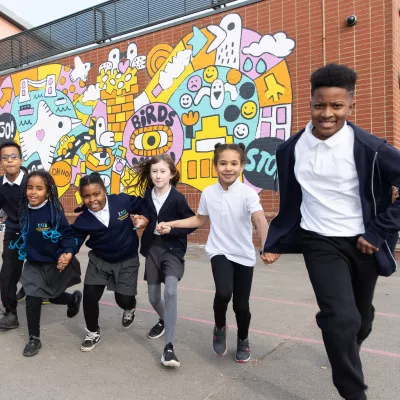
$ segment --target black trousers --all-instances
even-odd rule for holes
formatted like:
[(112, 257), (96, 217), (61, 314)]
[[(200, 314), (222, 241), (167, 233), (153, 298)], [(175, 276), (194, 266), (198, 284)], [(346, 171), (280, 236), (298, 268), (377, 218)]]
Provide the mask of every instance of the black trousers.
[(378, 275), (378, 270), (375, 256), (362, 254), (356, 247), (358, 237), (345, 238), (333, 237), (325, 237), (309, 231), (302, 230), (301, 237), (305, 262), (320, 310), (317, 314), (316, 319), (318, 325), (322, 332), (324, 343), (332, 369), (333, 382), (341, 396), (350, 400), (361, 400), (366, 398), (364, 393), (366, 389), (359, 352), (359, 347), (371, 332), (374, 315), (374, 309), (372, 302)]
[[(96, 332), (99, 326), (98, 324), (99, 314), (99, 302), (102, 296), (106, 286), (100, 285), (90, 285), (84, 284), (83, 301), (83, 308), (86, 325), (87, 329), (91, 332)], [(119, 307), (125, 310), (133, 310), (136, 306), (136, 296), (131, 296), (125, 295), (115, 292), (115, 300)]]
[(5, 232), (3, 241), (2, 266), (0, 273), (0, 282), (1, 300), (7, 314), (8, 313), (17, 313), (17, 299), (16, 295), (17, 291), (17, 285), (20, 278), (24, 261), (18, 259), (18, 249), (11, 250), (9, 246), (11, 242), (15, 242), (19, 237), (18, 233), (9, 232)]
[(250, 324), (251, 316), (249, 305), (249, 300), (251, 289), (254, 268), (242, 265), (231, 261), (222, 255), (218, 255), (211, 258), (212, 269), (216, 290), (214, 301), (214, 315), (216, 327), (221, 328), (226, 325), (226, 314), (228, 305), (233, 295), (233, 309), (235, 313), (238, 329), (238, 337), (243, 340), (247, 338)]
[[(42, 297), (36, 297), (27, 295), (25, 300), (26, 302), (26, 307), (27, 321), (29, 336), (40, 337), (40, 322), (42, 301)], [(49, 299), (50, 303), (55, 304), (68, 305), (72, 305), (75, 300), (74, 296), (69, 293), (65, 292), (56, 298)]]

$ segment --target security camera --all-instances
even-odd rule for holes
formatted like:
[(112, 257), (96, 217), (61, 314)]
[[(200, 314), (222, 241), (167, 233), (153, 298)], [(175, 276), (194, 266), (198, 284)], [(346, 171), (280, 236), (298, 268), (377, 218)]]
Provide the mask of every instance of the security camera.
[(345, 22), (348, 27), (352, 27), (356, 25), (357, 21), (357, 17), (355, 15), (351, 15), (347, 17)]

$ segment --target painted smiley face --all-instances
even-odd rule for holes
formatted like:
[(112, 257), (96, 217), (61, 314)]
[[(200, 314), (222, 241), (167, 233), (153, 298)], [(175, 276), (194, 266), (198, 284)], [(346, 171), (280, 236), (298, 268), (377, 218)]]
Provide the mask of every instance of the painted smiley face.
[(234, 127), (233, 132), (234, 136), (238, 139), (242, 139), (246, 138), (249, 134), (249, 128), (246, 124), (242, 123), (239, 123)]
[(253, 101), (246, 101), (242, 106), (241, 110), (242, 116), (246, 119), (250, 119), (254, 118), (257, 113), (257, 106), (255, 102)]
[(180, 99), (180, 104), (182, 108), (186, 109), (192, 106), (193, 102), (193, 101), (192, 97), (188, 94), (183, 94)]
[(203, 75), (204, 80), (208, 83), (210, 83), (217, 79), (218, 75), (218, 71), (216, 67), (214, 66), (210, 66), (206, 68)]
[(196, 75), (194, 76), (193, 76), (189, 79), (187, 84), (188, 90), (192, 92), (196, 92), (200, 89), (202, 85), (202, 81), (200, 76)]

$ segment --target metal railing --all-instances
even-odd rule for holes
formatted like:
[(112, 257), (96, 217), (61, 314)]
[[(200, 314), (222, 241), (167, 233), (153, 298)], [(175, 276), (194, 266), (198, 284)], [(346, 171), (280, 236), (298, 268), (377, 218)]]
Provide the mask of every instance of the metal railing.
[(20, 33), (4, 39), (0, 41), (0, 72), (12, 68), (20, 67), (26, 64), (97, 43), (101, 43), (109, 39), (136, 31), (168, 21), (186, 16), (212, 8), (216, 9), (235, 0), (111, 0), (104, 3)]

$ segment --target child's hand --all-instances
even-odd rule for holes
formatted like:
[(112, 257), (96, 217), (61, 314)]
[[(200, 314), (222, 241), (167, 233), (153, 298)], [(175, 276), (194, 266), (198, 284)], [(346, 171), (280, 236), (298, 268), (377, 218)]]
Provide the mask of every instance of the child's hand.
[(165, 222), (160, 222), (156, 227), (156, 231), (162, 235), (170, 233), (172, 228)]
[(280, 254), (270, 253), (263, 253), (261, 256), (262, 261), (263, 259), (264, 264), (271, 264), (278, 260), (278, 259), (280, 256)]
[(361, 251), (363, 254), (367, 254), (371, 255), (379, 251), (379, 248), (376, 247), (371, 244), (367, 241), (361, 236), (358, 238), (357, 245), (357, 249)]
[(60, 272), (64, 270), (70, 262), (72, 258), (72, 253), (64, 253), (59, 257), (57, 267), (60, 271)]
[(145, 217), (141, 215), (136, 215), (136, 213), (133, 217), (134, 225), (136, 229), (141, 229), (147, 227), (149, 220)]

